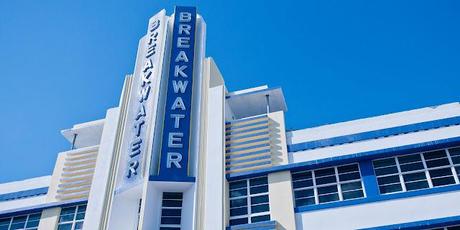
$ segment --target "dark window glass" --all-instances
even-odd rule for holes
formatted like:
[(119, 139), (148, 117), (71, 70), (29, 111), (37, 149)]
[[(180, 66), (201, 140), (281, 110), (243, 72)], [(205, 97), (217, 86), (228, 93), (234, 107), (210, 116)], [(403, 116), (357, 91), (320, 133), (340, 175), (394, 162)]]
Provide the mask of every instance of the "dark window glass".
[(250, 186), (254, 186), (268, 184), (267, 177), (262, 177), (260, 178), (250, 179)]
[(399, 164), (404, 164), (408, 163), (417, 162), (421, 161), (421, 156), (419, 154), (415, 154), (413, 155), (399, 156), (398, 159)]
[(430, 177), (434, 178), (448, 176), (452, 176), (452, 171), (450, 167), (449, 168), (445, 168), (439, 169), (429, 170)]
[(361, 189), (362, 187), (362, 185), (360, 181), (356, 181), (358, 182), (354, 182), (343, 184), (341, 184), (341, 189), (343, 192), (348, 191)]
[(457, 174), (459, 174), (460, 176), (460, 166), (459, 166), (455, 167), (455, 168), (457, 172)]
[(442, 166), (446, 166), (450, 165), (449, 160), (446, 158), (441, 158), (443, 159), (438, 159), (427, 161), (426, 162), (427, 167), (430, 168), (438, 167)]
[(363, 191), (361, 190), (355, 190), (357, 191), (344, 192), (342, 193), (344, 201), (345, 200), (359, 198), (364, 197)]
[(247, 206), (247, 198), (239, 198), (241, 199), (236, 199), (230, 200), (230, 207), (234, 208), (233, 207)]
[(318, 192), (319, 195), (333, 193), (338, 191), (338, 189), (336, 185), (331, 185), (333, 186), (329, 186), (321, 187), (317, 188)]
[(425, 172), (418, 172), (416, 173), (404, 174), (403, 177), (405, 182), (410, 182), (415, 181), (426, 180), (426, 176)]
[(164, 207), (182, 207), (182, 201), (180, 200), (163, 200), (162, 205)]
[(398, 170), (396, 166), (390, 166), (392, 167), (381, 168), (375, 169), (375, 172), (377, 176), (390, 174), (394, 174), (398, 173)]
[(452, 148), (448, 150), (451, 156), (460, 156), (460, 147), (456, 148)]
[(439, 158), (443, 158), (447, 157), (445, 150), (439, 150), (437, 151), (427, 152), (423, 153), (423, 155), (426, 161), (427, 160)]
[(413, 182), (405, 183), (406, 189), (408, 191), (416, 190), (426, 188), (430, 187), (429, 186), (427, 181), (420, 181), (416, 182)]
[(237, 182), (233, 182), (229, 183), (229, 189), (232, 190), (240, 188), (243, 188), (247, 186), (247, 185), (246, 181), (235, 181)]
[(72, 223), (68, 223), (70, 224), (61, 224), (58, 226), (58, 230), (72, 230)]
[(454, 177), (450, 176), (452, 177), (447, 177), (432, 179), (432, 183), (434, 187), (438, 186), (442, 186), (451, 184), (455, 184), (455, 180)]
[(180, 230), (180, 227), (160, 227), (160, 230)]
[(380, 193), (382, 194), (391, 193), (395, 192), (402, 191), (402, 189), (401, 184), (395, 184), (391, 185), (379, 186)]
[(294, 191), (294, 194), (296, 198), (299, 198), (310, 197), (314, 196), (314, 190), (312, 189), (308, 189), (304, 190)]
[(394, 175), (390, 176), (382, 177), (377, 178), (378, 184), (381, 185), (392, 184), (396, 183), (400, 183), (400, 179), (399, 175)]
[(162, 216), (181, 216), (181, 209), (162, 209)]
[(263, 186), (251, 187), (250, 189), (250, 193), (252, 194), (263, 193), (268, 192), (268, 185), (261, 185)]
[(294, 190), (296, 188), (306, 187), (310, 187), (313, 186), (313, 181), (311, 180), (304, 180), (302, 181), (295, 181), (293, 182), (293, 186)]
[(361, 178), (359, 172), (353, 172), (355, 173), (340, 174), (339, 176), (339, 180), (342, 181), (356, 180)]
[(459, 156), (452, 157), (452, 160), (453, 164), (460, 164), (460, 156)]
[(261, 196), (257, 196), (251, 197), (251, 204), (255, 204), (268, 203), (268, 195), (263, 195)]
[(335, 175), (331, 176), (318, 178), (317, 176), (316, 180), (316, 184), (319, 185), (327, 184), (331, 183), (335, 183), (337, 182), (336, 177)]
[(163, 195), (163, 199), (169, 199), (178, 200), (182, 200), (183, 196), (183, 194), (181, 193), (176, 193), (164, 192)]
[(70, 214), (62, 215), (61, 214), (59, 222), (62, 222), (73, 221), (74, 217), (74, 213)]
[(337, 193), (333, 193), (335, 194), (331, 194), (320, 196), (319, 197), (319, 203), (325, 203), (339, 200), (339, 197)]
[(296, 206), (312, 205), (315, 204), (315, 198), (313, 197), (309, 197), (311, 198), (296, 199)]
[(333, 168), (327, 168), (318, 170), (313, 171), (315, 172), (315, 177), (320, 177), (332, 175), (335, 175), (335, 169)]
[(161, 224), (178, 224), (176, 225), (180, 224), (181, 220), (181, 218), (179, 217), (161, 217)]
[(395, 159), (393, 158), (389, 158), (385, 159), (377, 160), (373, 161), (374, 168), (378, 168), (392, 166), (396, 165)]
[(261, 205), (252, 205), (251, 208), (251, 212), (253, 213), (257, 213), (269, 211), (269, 205), (267, 204), (263, 204)]
[(264, 216), (259, 216), (251, 217), (251, 222), (254, 223), (265, 221), (271, 220), (270, 219), (270, 215), (262, 215)]
[(337, 167), (338, 171), (339, 174), (353, 172), (358, 172), (359, 170), (359, 168), (357, 164), (351, 164), (353, 165), (349, 165), (341, 166)]
[(230, 225), (231, 225), (247, 224), (248, 222), (248, 218), (240, 218), (236, 219), (232, 219), (229, 221)]
[(415, 162), (417, 163), (412, 163), (408, 164), (400, 165), (401, 172), (405, 172), (419, 170), (423, 170), (424, 168), (424, 166), (422, 162)]
[(77, 222), (75, 225), (75, 230), (82, 230), (83, 226), (83, 222)]
[(246, 215), (248, 211), (247, 207), (241, 207), (243, 208), (238, 208), (230, 209), (230, 216), (235, 216)]
[(311, 176), (311, 171), (307, 171), (305, 172), (293, 173), (292, 175), (292, 179), (293, 181), (298, 180), (311, 179), (312, 175)]
[(230, 198), (234, 197), (245, 196), (247, 195), (247, 190), (248, 189), (244, 188), (242, 189), (241, 189), (230, 191)]
[(447, 227), (447, 230), (460, 230), (460, 224), (459, 226), (455, 226)]

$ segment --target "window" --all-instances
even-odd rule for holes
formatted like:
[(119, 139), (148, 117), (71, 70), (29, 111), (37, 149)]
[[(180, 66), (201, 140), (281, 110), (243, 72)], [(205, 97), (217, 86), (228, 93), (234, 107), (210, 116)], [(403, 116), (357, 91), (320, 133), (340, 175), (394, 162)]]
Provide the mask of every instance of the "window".
[(380, 193), (385, 194), (405, 191), (409, 191), (455, 184), (459, 183), (458, 179), (460, 170), (460, 148), (452, 148), (420, 153), (400, 156), (375, 160), (373, 162), (374, 170), (376, 175)]
[(181, 216), (183, 196), (183, 193), (165, 192), (163, 193), (162, 204), (161, 219), (160, 230), (181, 230)]
[(58, 226), (58, 230), (80, 230), (82, 229), (85, 216), (86, 209), (86, 205), (77, 205), (79, 206), (63, 207), (61, 210)]
[(14, 230), (12, 229), (19, 230), (37, 230), (38, 228), (39, 223), (41, 215), (41, 213), (34, 213), (32, 214), (24, 215), (5, 218), (0, 219), (0, 230)]
[(253, 223), (270, 220), (268, 188), (268, 181), (266, 175), (265, 177), (261, 177), (237, 181), (230, 182), (229, 185), (230, 209), (230, 225), (235, 225)]
[(346, 165), (335, 167), (324, 168), (315, 170), (311, 170), (292, 172), (292, 183), (295, 201), (296, 206), (302, 206), (319, 204), (360, 198), (364, 197), (364, 193), (359, 166), (356, 162), (355, 164)]

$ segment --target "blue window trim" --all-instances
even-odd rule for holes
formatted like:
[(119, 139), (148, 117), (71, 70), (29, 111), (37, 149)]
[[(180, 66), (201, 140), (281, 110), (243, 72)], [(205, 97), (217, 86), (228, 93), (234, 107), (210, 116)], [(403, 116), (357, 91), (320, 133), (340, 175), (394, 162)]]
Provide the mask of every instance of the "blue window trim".
[(271, 221), (266, 221), (248, 224), (236, 225), (228, 227), (226, 227), (226, 230), (275, 230), (277, 225), (277, 222), (273, 220), (269, 220)]
[(460, 125), (460, 116), (430, 121), (395, 127), (365, 132), (341, 136), (306, 142), (293, 144), (287, 146), (289, 152), (294, 152), (318, 148), (323, 147), (343, 144), (372, 139), (394, 135), (419, 131), (422, 130), (433, 129), (447, 126), (456, 125)]
[(48, 187), (40, 187), (42, 188), (37, 188), (33, 189), (20, 191), (9, 193), (4, 194), (0, 194), (0, 202), (5, 201), (13, 200), (22, 199), (35, 196), (43, 195), (47, 194), (48, 190)]
[(67, 201), (48, 203), (27, 207), (16, 209), (1, 211), (0, 214), (0, 218), (8, 217), (13, 216), (27, 214), (41, 211), (44, 209), (59, 207), (64, 207), (83, 204), (87, 203), (88, 199), (81, 199), (77, 200)]
[(414, 230), (425, 229), (442, 227), (446, 227), (460, 224), (460, 216), (450, 216), (452, 217), (448, 217), (426, 220), (413, 222), (397, 224), (382, 226), (376, 227), (366, 228), (360, 229), (363, 230), (388, 230), (397, 229)]
[(341, 156), (334, 157), (315, 160), (271, 167), (269, 168), (247, 171), (248, 172), (231, 173), (226, 175), (227, 180), (230, 181), (265, 175), (271, 173), (290, 170), (305, 170), (350, 163), (361, 161), (406, 154), (434, 150), (440, 148), (446, 148), (460, 145), (460, 137), (450, 138), (432, 141), (414, 144), (401, 146), (390, 148), (351, 154), (345, 154)]
[(362, 198), (353, 200), (340, 201), (322, 204), (306, 206), (301, 206), (294, 209), (296, 213), (306, 212), (311, 211), (324, 209), (341, 207), (368, 203), (384, 201), (399, 199), (413, 197), (418, 196), (435, 194), (454, 191), (460, 191), (460, 183), (455, 185), (451, 185), (443, 187), (430, 188), (419, 190), (414, 191), (404, 192), (374, 196), (367, 196), (366, 198)]
[(171, 179), (171, 178), (159, 175), (153, 175), (149, 176), (149, 181), (161, 181), (178, 182), (194, 182), (197, 180), (195, 179), (197, 178), (188, 176), (189, 177), (183, 177)]

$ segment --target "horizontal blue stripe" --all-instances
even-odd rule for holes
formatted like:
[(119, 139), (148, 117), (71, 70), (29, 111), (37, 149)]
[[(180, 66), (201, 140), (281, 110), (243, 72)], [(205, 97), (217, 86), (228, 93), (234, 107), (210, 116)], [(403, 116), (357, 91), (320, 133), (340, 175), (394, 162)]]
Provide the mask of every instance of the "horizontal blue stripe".
[(260, 150), (253, 152), (246, 153), (242, 154), (232, 155), (228, 155), (227, 154), (226, 159), (233, 159), (238, 158), (245, 157), (249, 156), (263, 153), (270, 152), (269, 148), (267, 151), (267, 149), (265, 150)]
[(271, 164), (271, 160), (267, 160), (269, 161), (265, 161), (252, 164), (238, 166), (234, 166), (226, 167), (226, 170), (230, 170), (241, 169), (264, 165)]
[(238, 180), (252, 177), (265, 175), (269, 173), (291, 170), (304, 170), (337, 165), (356, 162), (362, 160), (366, 160), (384, 157), (390, 157), (392, 156), (432, 150), (460, 145), (460, 137), (451, 138), (426, 142), (390, 148), (364, 152), (351, 154), (345, 154), (341, 156), (327, 158), (311, 161), (302, 162), (270, 167), (266, 169), (261, 169), (244, 172), (227, 174), (226, 177), (228, 181)]
[(39, 212), (45, 209), (53, 208), (58, 207), (64, 207), (68, 206), (84, 204), (87, 203), (87, 199), (77, 199), (79, 200), (64, 201), (48, 203), (27, 207), (21, 208), (2, 211), (0, 211), (0, 218), (9, 217), (19, 215), (23, 215), (25, 214)]
[(235, 148), (231, 149), (227, 149), (226, 152), (227, 153), (231, 153), (239, 151), (247, 150), (257, 148), (270, 146), (269, 142), (264, 144), (260, 144), (252, 146), (246, 147)]
[(397, 229), (414, 230), (427, 229), (443, 227), (447, 227), (460, 224), (460, 216), (450, 216), (452, 217), (447, 217), (427, 220), (398, 224), (382, 226), (378, 227), (366, 228), (360, 230), (390, 230)]
[(235, 137), (231, 137), (227, 136), (226, 139), (226, 141), (232, 141), (241, 139), (246, 138), (262, 135), (266, 135), (270, 133), (267, 131), (261, 131), (259, 132), (253, 133), (251, 134), (243, 135)]
[(271, 229), (275, 230), (277, 225), (277, 222), (273, 220), (269, 221), (266, 221), (255, 223), (238, 225), (227, 227), (226, 230), (273, 230)]
[(255, 158), (250, 158), (239, 160), (234, 160), (226, 162), (226, 165), (230, 165), (235, 164), (248, 162), (260, 160), (265, 159), (271, 159), (271, 155), (263, 155), (265, 156), (253, 157)]
[(244, 122), (257, 119), (265, 117), (267, 117), (267, 114), (260, 114), (262, 115), (258, 115), (251, 117), (239, 119), (237, 120), (229, 121), (225, 123), (226, 125), (231, 124), (233, 125), (236, 124), (243, 122)]
[(318, 148), (323, 147), (343, 144), (372, 139), (406, 133), (414, 132), (424, 130), (439, 128), (441, 127), (460, 124), (460, 116), (448, 118), (438, 120), (430, 121), (407, 125), (384, 129), (376, 130), (354, 134), (347, 135), (312, 141), (288, 145), (288, 152), (294, 152)]
[(442, 187), (430, 188), (421, 190), (388, 194), (370, 197), (358, 199), (342, 201), (333, 202), (329, 203), (297, 207), (293, 210), (297, 213), (312, 211), (324, 209), (334, 208), (369, 203), (399, 199), (408, 198), (418, 196), (434, 194), (455, 191), (460, 191), (460, 186), (458, 183), (457, 185), (453, 185)]
[(236, 130), (242, 128), (253, 126), (259, 125), (262, 124), (268, 124), (268, 121), (266, 120), (261, 120), (263, 121), (259, 121), (255, 122), (242, 125), (235, 126), (233, 125), (229, 127), (226, 127), (225, 131)]
[(259, 138), (251, 140), (241, 142), (233, 143), (226, 144), (225, 148), (226, 147), (232, 147), (241, 145), (248, 144), (261, 141), (265, 141), (269, 140), (269, 137), (261, 137), (263, 138)]
[(43, 187), (34, 189), (20, 191), (4, 194), (0, 194), (0, 202), (3, 201), (13, 200), (36, 196), (40, 195), (44, 195), (47, 194), (48, 190), (48, 187)]
[(194, 177), (186, 177), (174, 178), (162, 176), (150, 176), (149, 179), (149, 181), (162, 181), (179, 182), (195, 182), (196, 180), (196, 178)]
[(268, 127), (268, 122), (266, 125), (254, 128), (243, 130), (230, 131), (226, 131), (226, 135), (229, 136), (227, 135), (232, 135), (241, 133), (245, 133), (253, 131), (261, 130), (269, 128)]

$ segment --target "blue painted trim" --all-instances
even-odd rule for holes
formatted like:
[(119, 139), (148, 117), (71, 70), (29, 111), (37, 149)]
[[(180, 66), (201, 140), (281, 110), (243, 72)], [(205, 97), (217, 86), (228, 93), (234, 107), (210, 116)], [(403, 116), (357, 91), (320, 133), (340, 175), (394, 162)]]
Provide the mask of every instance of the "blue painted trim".
[(159, 181), (176, 182), (195, 182), (196, 180), (196, 178), (194, 177), (181, 177), (173, 178), (162, 176), (153, 176), (153, 175), (149, 177), (149, 181)]
[(2, 211), (0, 213), (0, 218), (8, 217), (25, 214), (39, 212), (45, 209), (59, 207), (63, 207), (67, 206), (78, 205), (82, 204), (87, 203), (87, 199), (78, 199), (80, 200), (65, 201), (49, 203), (38, 205), (27, 207)]
[(246, 153), (242, 154), (232, 155), (228, 155), (227, 154), (226, 159), (233, 159), (238, 158), (245, 157), (258, 154), (270, 152), (270, 149), (266, 149), (264, 150), (260, 150), (253, 152)]
[(311, 211), (325, 209), (341, 207), (375, 202), (386, 201), (390, 200), (408, 198), (418, 196), (435, 194), (440, 193), (455, 191), (460, 191), (460, 184), (456, 185), (451, 185), (443, 187), (431, 188), (420, 190), (390, 194), (381, 195), (351, 200), (333, 202), (329, 203), (314, 205), (297, 207), (294, 209), (296, 213), (306, 212)]
[(232, 143), (226, 144), (225, 148), (226, 147), (232, 147), (241, 145), (248, 144), (256, 142), (264, 141), (269, 140), (270, 137), (261, 137), (263, 138), (259, 138), (255, 139), (242, 142), (234, 143)]
[(226, 170), (230, 170), (241, 169), (264, 165), (271, 164), (271, 159), (269, 160), (260, 162), (251, 164), (238, 166), (234, 166), (226, 167)]
[(424, 122), (401, 126), (359, 133), (335, 137), (312, 141), (288, 145), (288, 152), (294, 152), (318, 148), (323, 147), (343, 144), (372, 139), (394, 135), (419, 131), (424, 130), (439, 128), (441, 127), (460, 124), (460, 116), (453, 117), (437, 120)]
[(234, 137), (227, 136), (226, 139), (226, 141), (232, 141), (241, 139), (246, 138), (262, 135), (266, 135), (269, 134), (269, 131), (261, 131), (259, 132), (250, 134)]
[(47, 194), (48, 190), (48, 187), (41, 187), (43, 188), (39, 188), (33, 189), (20, 191), (4, 194), (0, 194), (0, 202), (2, 201), (6, 201), (20, 199), (36, 196), (40, 195), (44, 195)]
[(281, 89), (281, 87), (272, 87), (274, 88), (260, 89), (262, 90), (253, 91), (245, 93), (234, 95), (228, 95), (227, 94), (226, 99), (242, 96), (245, 96), (253, 94), (257, 94), (263, 92), (271, 91), (279, 89)]
[(266, 156), (261, 156), (257, 157), (244, 159), (240, 160), (234, 160), (226, 162), (226, 165), (229, 165), (241, 163), (254, 161), (258, 160), (267, 159), (271, 159), (271, 155), (264, 155)]
[(311, 161), (302, 162), (270, 167), (271, 168), (261, 169), (244, 172), (227, 174), (226, 177), (228, 181), (238, 180), (252, 177), (265, 175), (269, 173), (291, 170), (305, 170), (350, 163), (354, 163), (360, 161), (406, 154), (434, 150), (440, 148), (452, 147), (460, 144), (460, 137), (451, 138), (426, 142), (390, 148), (351, 154), (345, 154), (341, 156), (327, 158)]
[(253, 120), (260, 118), (267, 117), (267, 114), (260, 114), (262, 115), (258, 115), (250, 117), (240, 119), (231, 121), (228, 121), (224, 124), (227, 125), (231, 124), (233, 125), (239, 123), (248, 121)]
[(379, 196), (379, 190), (375, 172), (374, 173), (372, 162), (368, 160), (369, 161), (363, 161), (359, 162), (359, 166), (363, 183), (363, 188), (364, 186), (366, 196), (370, 198), (371, 197)]
[(460, 224), (460, 216), (450, 216), (452, 217), (447, 217), (427, 220), (398, 224), (397, 224), (375, 227), (360, 229), (363, 230), (389, 230), (398, 229), (413, 230), (428, 229), (442, 227), (446, 227)]
[(227, 227), (226, 229), (229, 230), (271, 230), (271, 229), (275, 230), (277, 225), (277, 222), (273, 220), (269, 220), (271, 221), (266, 221), (248, 224), (236, 225)]

